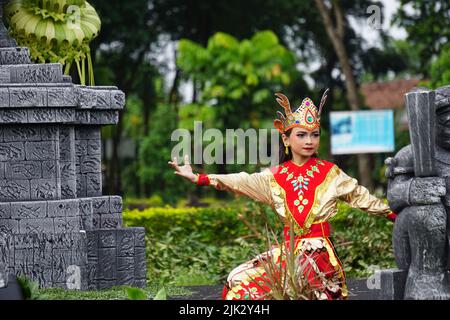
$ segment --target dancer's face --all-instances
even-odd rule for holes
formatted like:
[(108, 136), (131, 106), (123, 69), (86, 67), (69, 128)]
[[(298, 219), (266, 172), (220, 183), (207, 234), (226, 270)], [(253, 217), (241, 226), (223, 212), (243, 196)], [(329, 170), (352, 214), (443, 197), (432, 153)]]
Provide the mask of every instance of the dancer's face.
[(290, 146), (292, 153), (302, 157), (310, 157), (315, 154), (319, 147), (320, 138), (320, 134), (319, 127), (313, 130), (309, 130), (302, 128), (294, 127), (291, 132), (288, 138), (284, 133), (282, 136), (285, 145)]

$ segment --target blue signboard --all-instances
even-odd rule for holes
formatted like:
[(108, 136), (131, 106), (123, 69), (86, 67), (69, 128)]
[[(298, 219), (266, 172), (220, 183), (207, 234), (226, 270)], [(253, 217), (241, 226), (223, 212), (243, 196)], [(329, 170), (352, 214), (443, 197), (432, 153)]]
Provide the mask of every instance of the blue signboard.
[(390, 152), (394, 151), (394, 123), (392, 110), (371, 110), (367, 111), (352, 111), (330, 112), (331, 136), (331, 154), (337, 154), (377, 153), (384, 152)]

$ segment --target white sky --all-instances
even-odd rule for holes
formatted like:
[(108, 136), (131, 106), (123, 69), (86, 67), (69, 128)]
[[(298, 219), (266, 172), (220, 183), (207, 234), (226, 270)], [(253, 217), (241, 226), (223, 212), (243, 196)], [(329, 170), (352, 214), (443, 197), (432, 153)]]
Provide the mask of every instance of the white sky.
[[(405, 29), (390, 25), (393, 15), (397, 10), (400, 4), (398, 0), (380, 0), (384, 5), (383, 10), (380, 10), (382, 23), (381, 28), (388, 34), (395, 39), (404, 39), (407, 35)], [(366, 40), (366, 45), (371, 46), (380, 46), (379, 31), (369, 24), (368, 20), (357, 21), (354, 19), (350, 19), (349, 22), (360, 36)], [(167, 43), (164, 49), (155, 56), (158, 62), (166, 64), (169, 70), (165, 70), (166, 78), (166, 83), (169, 87), (172, 83), (175, 71), (174, 54), (175, 43)], [(320, 62), (318, 61), (307, 65), (299, 64), (297, 67), (301, 69), (305, 74), (305, 79), (310, 87), (314, 85), (312, 78), (308, 77), (308, 73), (312, 72), (319, 67)], [(192, 97), (192, 83), (180, 83), (180, 89), (184, 97), (184, 102), (190, 102)], [(366, 12), (368, 19), (373, 13), (373, 11), (369, 12)]]

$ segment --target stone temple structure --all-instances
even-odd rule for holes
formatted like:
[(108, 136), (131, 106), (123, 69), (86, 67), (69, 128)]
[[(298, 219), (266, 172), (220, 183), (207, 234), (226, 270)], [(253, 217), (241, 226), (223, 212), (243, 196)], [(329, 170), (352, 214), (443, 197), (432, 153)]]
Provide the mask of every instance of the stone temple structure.
[(70, 289), (100, 289), (117, 285), (146, 286), (146, 270), (144, 228), (122, 228), (122, 197), (102, 195), (101, 150), (101, 125), (117, 124), (119, 111), (125, 105), (125, 94), (115, 87), (74, 85), (69, 76), (64, 76), (61, 64), (31, 64), (28, 48), (18, 47), (14, 40), (8, 37), (5, 27), (0, 20), (0, 288), (7, 285), (8, 275), (23, 275), (39, 283), (41, 287), (62, 287)]

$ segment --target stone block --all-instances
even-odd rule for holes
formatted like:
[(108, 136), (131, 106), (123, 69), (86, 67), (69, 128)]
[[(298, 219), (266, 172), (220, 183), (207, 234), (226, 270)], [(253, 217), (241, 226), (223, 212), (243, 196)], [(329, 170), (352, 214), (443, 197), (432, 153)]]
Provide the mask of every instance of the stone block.
[[(20, 48), (15, 46), (18, 44), (14, 44), (10, 42), (4, 41), (4, 42), (0, 51), (0, 65), (24, 64), (29, 64), (31, 63), (29, 55), (29, 49), (24, 47)], [(9, 78), (8, 81), (9, 83)]]
[(99, 248), (116, 248), (117, 244), (116, 234), (116, 230), (98, 230), (99, 238)]
[(92, 197), (93, 211), (95, 213), (99, 214), (110, 213), (110, 207), (109, 196), (104, 196), (100, 197)]
[(70, 108), (71, 109), (60, 108), (56, 108), (55, 110), (56, 120), (57, 122), (62, 123), (72, 123), (74, 122), (76, 118), (75, 115), (76, 113), (74, 109)]
[(95, 92), (95, 90), (90, 89), (83, 86), (75, 86), (75, 93), (77, 94), (78, 106), (83, 109), (90, 109), (96, 106), (97, 102), (97, 96)]
[(60, 200), (48, 201), (48, 216), (51, 217), (74, 217), (79, 215), (79, 200), (77, 199), (63, 199), (65, 200)]
[(135, 227), (131, 228), (134, 230), (135, 247), (145, 247), (145, 228), (143, 227)]
[(117, 253), (118, 257), (133, 257), (134, 255), (134, 230), (130, 228), (119, 228), (121, 229), (117, 229)]
[(99, 279), (97, 283), (97, 287), (99, 290), (108, 289), (117, 285), (117, 281), (114, 279), (111, 280), (107, 279)]
[(67, 233), (67, 232), (71, 233), (78, 232), (82, 229), (80, 228), (81, 224), (81, 217), (56, 217), (54, 219), (55, 233)]
[(77, 109), (75, 109), (75, 120), (74, 118), (75, 123), (84, 124), (88, 124), (90, 121), (90, 112), (88, 111)]
[(135, 279), (134, 278), (134, 269), (130, 269), (132, 270), (121, 271), (117, 271), (117, 285), (128, 286), (133, 286), (134, 284)]
[(9, 89), (7, 88), (2, 88), (4, 87), (0, 88), (0, 108), (8, 108), (9, 106)]
[(56, 179), (31, 179), (30, 182), (31, 194), (31, 198), (34, 199), (56, 199), (59, 195), (59, 191)]
[(75, 136), (73, 128), (62, 127), (59, 131), (59, 146), (60, 160), (65, 161), (74, 161), (75, 159), (75, 141), (74, 136)]
[(117, 212), (121, 213), (123, 209), (123, 204), (122, 197), (120, 196), (110, 196), (110, 211), (111, 213), (115, 213)]
[(56, 123), (57, 121), (56, 113), (55, 109), (47, 108), (32, 108), (34, 109), (30, 109), (26, 110), (27, 114), (27, 122), (30, 123)]
[(0, 161), (18, 161), (25, 160), (25, 147), (24, 142), (3, 142), (5, 143), (0, 143)]
[(116, 229), (122, 226), (122, 218), (120, 214), (116, 213), (103, 213), (105, 214), (101, 214), (101, 217), (100, 228), (111, 229)]
[(84, 216), (92, 216), (93, 212), (92, 199), (88, 198), (80, 198), (79, 201), (79, 210), (81, 215)]
[(135, 279), (134, 282), (134, 287), (146, 288), (145, 287), (147, 286), (147, 282), (146, 278), (141, 278), (143, 279)]
[(63, 283), (65, 289), (67, 277), (67, 269), (71, 263), (71, 258), (72, 254), (71, 250), (67, 249), (53, 249), (53, 272), (52, 283)]
[(98, 271), (97, 269), (98, 278), (104, 280), (112, 280), (116, 279), (117, 268), (116, 255), (116, 248), (99, 248), (98, 253), (99, 251), (98, 266)]
[(12, 181), (6, 180), (0, 180), (0, 201), (26, 200), (30, 199), (30, 182), (27, 180), (16, 180)]
[(55, 233), (50, 235), (50, 238), (53, 244), (52, 248), (55, 249), (69, 249), (74, 248), (75, 244), (76, 246), (75, 238), (73, 237), (80, 236), (78, 231), (77, 233)]
[(75, 129), (75, 139), (78, 140), (83, 140), (92, 139), (94, 140), (101, 139), (100, 131), (100, 127), (84, 126), (77, 126)]
[(29, 107), (47, 107), (47, 89), (42, 87), (9, 87), (10, 101), (10, 107), (16, 107), (20, 108)]
[(25, 202), (11, 202), (11, 217), (14, 219), (39, 218), (47, 218), (47, 201), (27, 201)]
[[(4, 84), (5, 83), (10, 83), (10, 66), (4, 66), (0, 65), (0, 83)], [(2, 41), (0, 41), (0, 46), (2, 43)]]
[(81, 157), (81, 158), (87, 155), (87, 140), (83, 140), (85, 139), (81, 140), (75, 140), (75, 156), (77, 157)]
[(71, 85), (66, 87), (48, 87), (48, 107), (76, 107), (77, 105), (76, 96), (74, 92), (74, 89)]
[(111, 95), (111, 109), (123, 109), (126, 99), (125, 94), (123, 91), (117, 90), (112, 90), (110, 91)]
[(108, 110), (100, 111), (98, 110), (94, 111), (94, 110), (90, 112), (90, 124), (102, 125), (113, 124), (117, 124), (119, 120), (119, 115), (118, 111), (112, 110)]
[(77, 175), (77, 183), (76, 187), (77, 197), (86, 197), (86, 178), (84, 175), (78, 174)]
[(85, 173), (86, 183), (86, 196), (101, 196), (102, 194), (102, 177), (101, 173), (87, 173), (86, 175)]
[(99, 140), (87, 140), (87, 155), (92, 156), (101, 156), (101, 141)]
[(98, 109), (109, 109), (111, 105), (111, 94), (110, 90), (95, 90), (95, 92), (97, 96), (97, 101), (95, 105), (95, 108)]
[(21, 161), (13, 162), (9, 161), (4, 163), (5, 167), (5, 174), (7, 179), (37, 179), (42, 178), (42, 170), (40, 161)]
[(135, 247), (135, 257), (134, 255), (135, 263), (135, 278), (138, 279), (145, 279), (146, 277), (146, 270), (147, 272), (146, 265), (145, 248), (141, 247)]
[(11, 218), (11, 203), (9, 202), (0, 202), (0, 219), (6, 219)]
[(22, 249), (18, 250), (15, 250), (14, 263), (14, 267), (16, 275), (19, 276), (32, 274), (33, 269), (34, 265), (34, 249)]
[(4, 162), (0, 162), (0, 179), (5, 179), (5, 169), (6, 163)]
[(117, 271), (120, 272), (128, 272), (134, 279), (134, 257), (118, 257), (117, 260)]
[(52, 287), (52, 277), (53, 273), (52, 262), (52, 251), (48, 252), (36, 250), (34, 252), (34, 266), (33, 273), (35, 276), (35, 281), (38, 281), (41, 287)]
[(87, 255), (89, 259), (92, 258), (98, 258), (98, 251), (99, 245), (98, 247), (99, 239), (99, 234), (98, 230), (94, 231), (86, 231), (87, 241)]
[(27, 219), (21, 219), (19, 222), (19, 232), (23, 234), (24, 233), (54, 233), (55, 231), (53, 220), (54, 219), (48, 218), (29, 218)]
[(81, 157), (80, 167), (81, 173), (101, 173), (101, 159), (100, 155), (95, 155), (97, 156), (87, 156)]
[[(16, 234), (12, 235), (14, 249), (18, 250), (25, 249), (37, 249), (41, 248), (42, 244), (42, 239), (40, 239), (39, 235), (35, 233), (31, 233), (29, 234)], [(38, 252), (40, 251), (38, 250), (34, 250)]]
[(96, 95), (96, 103), (94, 107), (94, 108), (99, 109), (109, 109), (111, 104), (111, 94), (110, 90), (102, 90), (96, 89), (98, 90), (94, 90)]
[(98, 214), (94, 213), (92, 217), (92, 221), (93, 229), (95, 230), (100, 228), (101, 224), (101, 219), (100, 214)]
[[(55, 160), (50, 160), (52, 161), (42, 161), (42, 178), (47, 179), (55, 179), (59, 178), (60, 167), (59, 162)], [(64, 177), (65, 179), (69, 177)], [(74, 175), (73, 178), (75, 177)]]
[(29, 122), (28, 121), (28, 114), (27, 110), (23, 109), (16, 109), (18, 110), (10, 109), (4, 109), (0, 110), (0, 123), (9, 124), (17, 123), (21, 124)]
[(58, 160), (56, 150), (56, 141), (44, 141), (42, 142), (25, 142), (25, 146), (26, 158), (28, 160)]
[(0, 232), (1, 232), (9, 234), (14, 234), (19, 233), (19, 225), (18, 221), (10, 218), (6, 219), (2, 218), (0, 218)]
[(76, 190), (76, 181), (75, 179), (71, 180), (62, 179), (61, 184), (61, 198), (64, 199), (69, 199), (76, 198), (77, 195)]
[(81, 229), (84, 230), (93, 230), (93, 219), (92, 215), (85, 215), (80, 217), (81, 219), (81, 225), (82, 223)]
[(62, 82), (63, 78), (62, 65), (58, 63), (47, 63), (45, 64), (29, 64), (15, 65), (11, 70), (10, 81), (13, 83), (58, 83)]
[[(40, 126), (41, 138), (45, 141), (47, 140), (56, 141), (59, 139), (61, 139), (60, 135), (60, 131), (58, 127), (53, 125), (42, 125), (44, 126)], [(60, 130), (63, 132), (65, 132), (65, 130)]]
[(22, 142), (29, 141), (41, 141), (41, 135), (40, 128), (37, 126), (30, 125), (32, 126), (6, 126), (3, 131), (4, 138), (4, 142), (14, 142), (18, 141)]

